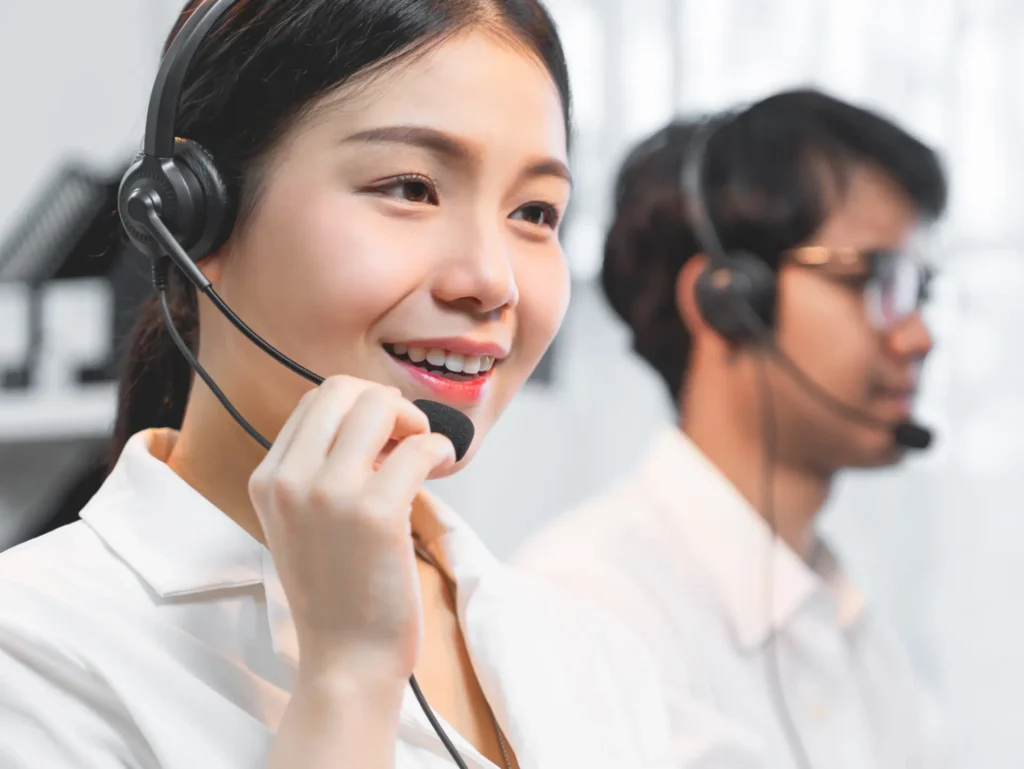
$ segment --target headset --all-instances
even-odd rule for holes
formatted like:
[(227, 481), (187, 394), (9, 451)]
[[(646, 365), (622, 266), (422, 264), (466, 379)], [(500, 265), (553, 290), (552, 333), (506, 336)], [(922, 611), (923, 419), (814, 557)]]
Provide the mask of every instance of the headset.
[(707, 119), (698, 124), (685, 155), (682, 172), (682, 188), (691, 226), (708, 261), (695, 283), (695, 299), (704, 321), (725, 340), (736, 345), (765, 343), (765, 332), (773, 327), (777, 295), (776, 276), (766, 261), (754, 254), (743, 250), (728, 251), (723, 247), (707, 206), (704, 176), (708, 143), (718, 131), (737, 117), (736, 112)]
[[(236, 205), (211, 155), (201, 144), (175, 136), (178, 105), (185, 78), (200, 46), (237, 0), (211, 0), (197, 7), (175, 37), (160, 64), (149, 102), (143, 150), (127, 170), (118, 189), (118, 211), (123, 227), (133, 245), (152, 260), (153, 280), (165, 324), (180, 352), (239, 425), (267, 450), (271, 444), (240, 414), (202, 366), (176, 329), (170, 310), (166, 293), (168, 260), (248, 339), (284, 366), (316, 385), (323, 383), (323, 378), (292, 360), (261, 338), (225, 304), (197, 265), (223, 245), (233, 229)], [(449, 434), (448, 430), (437, 430), (438, 423), (460, 418), (457, 428), (469, 431), (469, 440), (453, 440), (457, 456), (465, 451), (472, 437), (472, 423), (462, 413), (429, 401), (414, 402), (427, 414), (432, 429)], [(412, 675), (409, 683), (424, 714), (459, 769), (466, 769), (465, 762), (445, 732)]]

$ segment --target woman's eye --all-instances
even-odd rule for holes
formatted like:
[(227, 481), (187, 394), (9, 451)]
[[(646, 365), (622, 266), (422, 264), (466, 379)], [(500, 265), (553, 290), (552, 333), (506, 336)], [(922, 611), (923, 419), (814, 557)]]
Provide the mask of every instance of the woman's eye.
[(520, 219), (534, 225), (546, 227), (553, 229), (557, 227), (559, 219), (559, 215), (557, 210), (553, 205), (540, 203), (533, 203), (522, 207), (513, 213), (512, 217)]
[(379, 192), (404, 200), (408, 202), (435, 205), (437, 204), (437, 196), (436, 189), (430, 181), (419, 177), (397, 178), (378, 188)]

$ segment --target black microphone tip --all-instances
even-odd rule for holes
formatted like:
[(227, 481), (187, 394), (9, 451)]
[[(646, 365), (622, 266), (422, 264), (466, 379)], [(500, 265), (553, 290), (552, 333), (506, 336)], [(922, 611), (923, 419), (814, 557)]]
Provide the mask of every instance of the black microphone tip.
[(897, 425), (894, 431), (894, 437), (897, 444), (905, 448), (917, 450), (923, 450), (928, 448), (932, 442), (933, 436), (932, 432), (928, 429), (920, 425), (910, 422), (907, 422)]
[(413, 402), (428, 418), (431, 432), (437, 432), (446, 436), (453, 444), (457, 461), (461, 461), (467, 452), (474, 438), (475, 428), (471, 419), (461, 412), (453, 408), (435, 401), (419, 399)]

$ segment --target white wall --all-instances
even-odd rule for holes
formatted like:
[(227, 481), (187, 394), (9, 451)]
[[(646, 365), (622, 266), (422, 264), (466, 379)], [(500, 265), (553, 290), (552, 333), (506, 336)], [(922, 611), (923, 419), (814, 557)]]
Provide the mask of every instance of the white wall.
[(1, 0), (0, 5), (0, 104), (4, 105), (0, 133), (5, 148), (0, 183), (0, 235), (5, 233), (27, 197), (40, 187), (59, 164), (70, 158), (87, 161), (104, 170), (121, 165), (140, 144), (148, 93), (159, 56), (159, 44), (177, 10), (175, 0)]

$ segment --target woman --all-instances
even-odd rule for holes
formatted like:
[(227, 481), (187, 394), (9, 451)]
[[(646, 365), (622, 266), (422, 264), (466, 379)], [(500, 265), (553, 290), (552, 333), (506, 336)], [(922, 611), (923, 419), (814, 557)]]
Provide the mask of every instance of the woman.
[[(532, 370), (558, 328), (568, 300), (568, 281), (557, 230), (571, 190), (566, 164), (570, 92), (561, 47), (550, 19), (536, 0), (240, 0), (204, 41), (186, 79), (175, 128), (208, 149), (241, 203), (227, 244), (198, 263), (230, 307), (273, 345), (329, 379), (316, 390), (258, 350), (171, 272), (176, 320), (213, 379), (258, 431), (276, 440), (266, 453), (233, 420), (178, 354), (152, 305), (139, 316), (121, 390), (113, 472), (76, 523), (3, 554), (0, 568), (0, 765), (22, 767), (440, 767), (452, 762), (406, 685), (413, 672), (468, 766), (666, 766), (668, 738), (656, 680), (629, 639), (504, 571), (454, 514), (420, 490), (423, 481), (459, 470)], [(461, 462), (410, 401), (419, 397), (454, 405), (474, 422), (476, 439)]]

